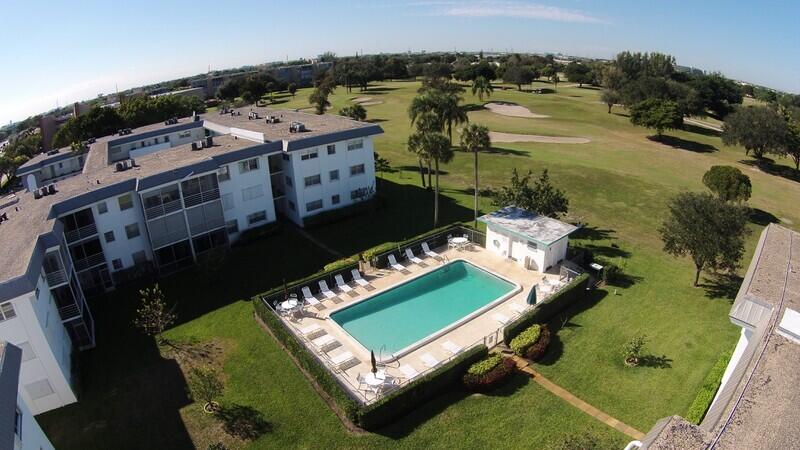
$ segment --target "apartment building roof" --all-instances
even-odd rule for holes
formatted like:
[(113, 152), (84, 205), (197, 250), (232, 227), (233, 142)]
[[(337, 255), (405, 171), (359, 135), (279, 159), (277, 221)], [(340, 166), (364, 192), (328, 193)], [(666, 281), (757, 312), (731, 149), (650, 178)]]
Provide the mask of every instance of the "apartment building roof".
[[(202, 116), (196, 120), (189, 118), (180, 119), (177, 124), (166, 125), (161, 123), (138, 128), (127, 135), (115, 135), (99, 138), (90, 146), (82, 173), (56, 183), (56, 193), (35, 199), (31, 192), (17, 192), (0, 200), (0, 214), (6, 213), (9, 220), (0, 223), (0, 246), (2, 257), (0, 264), (0, 300), (32, 291), (42, 262), (33, 257), (37, 246), (42, 250), (59, 243), (47, 234), (53, 231), (57, 216), (99, 201), (135, 190), (140, 191), (181, 179), (192, 174), (213, 171), (223, 164), (260, 155), (283, 151), (285, 145), (277, 126), (269, 127), (261, 120), (271, 139), (260, 142), (226, 134), (214, 137), (212, 146), (194, 152), (188, 143), (137, 157), (133, 168), (118, 172), (114, 164), (108, 164), (108, 146), (205, 125)], [(295, 139), (288, 131), (289, 122), (276, 123), (286, 130), (285, 135), (302, 144), (303, 148), (360, 136), (383, 133), (379, 126), (330, 115), (317, 116), (289, 111), (253, 108), (265, 116), (269, 113), (290, 118), (311, 117), (304, 122), (310, 131), (298, 133), (299, 137)], [(231, 124), (246, 123), (249, 110), (241, 109), (242, 116), (219, 116), (213, 113), (205, 115), (217, 121)], [(252, 122), (250, 128), (259, 129)]]
[[(770, 449), (779, 448), (800, 448), (800, 417), (796, 414), (800, 401), (800, 343), (780, 332), (780, 325), (787, 311), (800, 311), (800, 233), (772, 223), (763, 231), (754, 256), (731, 311), (731, 319), (736, 323), (753, 321), (751, 341), (732, 373), (728, 383), (719, 391), (717, 399), (698, 428), (707, 433), (708, 444), (697, 447), (668, 447), (669, 443), (681, 442), (687, 434), (697, 435), (697, 429), (680, 426), (671, 430), (653, 428), (652, 434), (658, 436), (648, 448)], [(740, 315), (744, 312), (758, 310), (742, 307), (745, 303), (755, 301), (769, 310), (768, 314), (761, 313)]]

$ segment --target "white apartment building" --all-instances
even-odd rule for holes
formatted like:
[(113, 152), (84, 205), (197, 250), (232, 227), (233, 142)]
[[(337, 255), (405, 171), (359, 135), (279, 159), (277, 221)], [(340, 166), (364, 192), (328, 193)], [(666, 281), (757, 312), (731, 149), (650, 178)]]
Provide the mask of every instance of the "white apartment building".
[[(85, 298), (113, 289), (115, 284), (153, 269), (164, 275), (192, 264), (206, 252), (231, 245), (244, 231), (276, 221), (279, 213), (302, 227), (305, 217), (368, 199), (375, 193), (373, 136), (383, 132), (379, 126), (341, 117), (256, 108), (197, 116), (129, 130), (87, 142), (85, 151), (74, 153), (64, 150), (35, 158), (18, 174), (26, 189), (0, 200), (0, 246), (5, 249), (0, 264), (0, 338), (24, 349), (20, 378), (20, 394), (35, 415), (76, 401), (71, 378), (70, 352), (95, 346), (94, 323)], [(82, 164), (81, 170), (59, 175), (49, 169), (66, 160)]]

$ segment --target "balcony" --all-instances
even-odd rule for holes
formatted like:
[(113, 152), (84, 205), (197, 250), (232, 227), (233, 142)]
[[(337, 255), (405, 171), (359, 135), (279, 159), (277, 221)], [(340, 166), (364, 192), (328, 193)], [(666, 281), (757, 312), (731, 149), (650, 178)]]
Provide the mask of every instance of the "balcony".
[(97, 228), (95, 222), (77, 229), (69, 231), (65, 231), (65, 238), (68, 243), (72, 243), (92, 236), (97, 234)]
[(156, 206), (151, 207), (145, 209), (145, 215), (147, 219), (152, 219), (157, 218), (176, 211), (180, 210), (182, 207), (180, 199), (178, 199)]
[(225, 223), (224, 217), (217, 217), (213, 218), (207, 218), (204, 222), (197, 224), (191, 224), (190, 231), (193, 236), (215, 229), (223, 227)]
[(194, 194), (188, 195), (184, 195), (184, 203), (186, 208), (194, 206), (214, 200), (219, 199), (220, 197), (219, 190), (219, 188), (212, 189)]
[(82, 259), (76, 260), (75, 259), (74, 264), (75, 270), (79, 272), (105, 263), (105, 259), (104, 255), (101, 251), (100, 253), (94, 254)]
[(176, 231), (160, 234), (151, 233), (151, 240), (153, 249), (157, 249), (176, 242), (186, 239), (189, 236), (185, 228)]
[(72, 320), (81, 316), (80, 308), (77, 303), (72, 303), (67, 305), (59, 307), (58, 311), (61, 318), (62, 322), (66, 322)]
[(60, 269), (49, 273), (45, 273), (45, 277), (48, 284), (51, 288), (68, 282), (68, 278), (64, 269)]

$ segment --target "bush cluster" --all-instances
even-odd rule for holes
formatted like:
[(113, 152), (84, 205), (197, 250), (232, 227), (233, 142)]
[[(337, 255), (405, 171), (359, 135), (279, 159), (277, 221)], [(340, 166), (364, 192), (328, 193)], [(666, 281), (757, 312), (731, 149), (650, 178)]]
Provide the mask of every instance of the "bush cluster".
[(529, 346), (525, 353), (525, 357), (530, 360), (535, 361), (539, 360), (544, 354), (550, 342), (551, 338), (551, 333), (547, 325), (542, 325), (538, 339), (533, 345)]
[(511, 358), (506, 358), (499, 354), (492, 354), (486, 358), (473, 364), (467, 371), (463, 378), (464, 385), (469, 390), (477, 392), (492, 390), (506, 380), (514, 372), (515, 364)]
[(525, 356), (526, 353), (529, 347), (533, 346), (539, 339), (541, 332), (542, 326), (538, 324), (534, 324), (520, 333), (514, 338), (511, 341), (509, 346), (513, 352), (519, 356)]

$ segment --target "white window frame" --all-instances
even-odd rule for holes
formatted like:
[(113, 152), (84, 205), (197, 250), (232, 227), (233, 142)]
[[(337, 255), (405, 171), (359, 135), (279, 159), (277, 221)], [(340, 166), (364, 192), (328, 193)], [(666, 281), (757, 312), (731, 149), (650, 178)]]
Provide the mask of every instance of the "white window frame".
[[(304, 178), (304, 184), (306, 188), (312, 187), (314, 186), (321, 185), (322, 183), (320, 174), (318, 174), (314, 175), (308, 176)], [(313, 179), (316, 179), (316, 182), (310, 184), (309, 182), (310, 178), (313, 182)]]
[(316, 211), (324, 208), (324, 203), (322, 199), (318, 199), (320, 200), (316, 200), (309, 202), (306, 203), (306, 211), (309, 212)]
[(361, 149), (364, 147), (364, 142), (363, 138), (359, 138), (361, 139), (355, 139), (347, 142), (347, 150), (350, 151)]
[(259, 169), (259, 158), (252, 158), (247, 160), (241, 161), (238, 162), (239, 172), (241, 174), (247, 173)]

